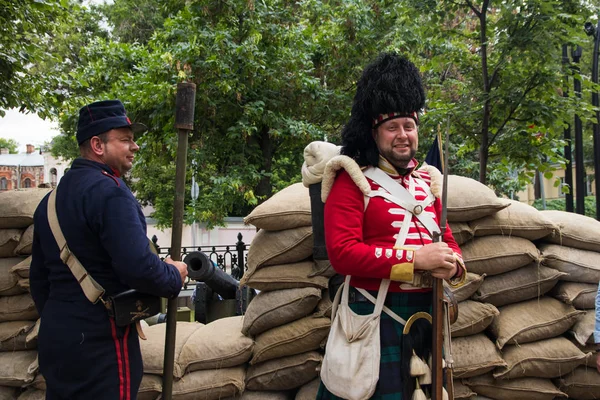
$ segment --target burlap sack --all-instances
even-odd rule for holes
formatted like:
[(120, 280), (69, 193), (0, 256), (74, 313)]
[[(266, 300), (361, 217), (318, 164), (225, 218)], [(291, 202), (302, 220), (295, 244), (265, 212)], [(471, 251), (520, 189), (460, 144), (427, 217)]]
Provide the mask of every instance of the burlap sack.
[(543, 264), (551, 268), (567, 273), (561, 280), (594, 284), (600, 283), (600, 253), (552, 244), (542, 244), (539, 248), (542, 254)]
[(21, 291), (21, 293), (29, 293), (30, 291), (30, 283), (29, 279), (19, 279), (17, 283), (17, 285)]
[(486, 278), (479, 289), (471, 298), (475, 300), (490, 303), (498, 307), (540, 297), (550, 290), (565, 273), (541, 265), (531, 264), (530, 265), (519, 269), (498, 275)]
[(244, 391), (245, 370), (245, 366), (239, 366), (237, 367), (195, 371), (185, 375), (181, 380), (174, 382), (173, 387), (173, 399), (182, 400), (195, 400), (199, 399), (206, 400), (219, 400), (227, 397), (236, 396)]
[(144, 374), (138, 392), (137, 400), (157, 400), (162, 392), (162, 379), (159, 375)]
[(464, 222), (449, 222), (449, 225), (452, 232), (453, 236), (456, 241), (458, 245), (462, 245), (470, 241), (473, 237), (473, 232), (471, 228), (468, 223)]
[(16, 255), (31, 255), (32, 251), (33, 235), (34, 225), (30, 225), (23, 233), (20, 238), (20, 240), (14, 251)]
[(578, 310), (553, 298), (544, 296), (540, 298), (503, 306), (499, 309), (500, 315), (494, 319), (489, 328), (490, 332), (496, 340), (496, 344), (500, 350), (507, 344), (524, 344), (550, 338), (561, 335), (570, 329), (584, 312)]
[(575, 340), (582, 346), (594, 343), (593, 335), (595, 328), (595, 310), (591, 309), (586, 312), (583, 312), (583, 314), (575, 323), (570, 331)]
[(13, 321), (37, 320), (39, 317), (32, 298), (30, 294), (21, 294), (12, 296), (0, 297), (0, 322)]
[(21, 394), (19, 396), (16, 400), (45, 400), (46, 398), (46, 392), (41, 390), (38, 390), (33, 388), (29, 388)]
[(20, 389), (16, 387), (0, 386), (0, 400), (16, 400), (18, 396), (19, 390)]
[(276, 231), (312, 225), (311, 214), (311, 208), (309, 190), (301, 183), (295, 183), (276, 193), (264, 202), (259, 205), (247, 216), (243, 219), (245, 224), (252, 224), (258, 228), (272, 231)]
[(23, 257), (13, 257), (9, 258), (0, 258), (0, 296), (10, 296), (25, 293), (25, 291), (18, 284), (19, 276), (12, 271), (13, 267), (23, 261)]
[(12, 267), (10, 271), (15, 274), (19, 277), (21, 278), (28, 279), (29, 277), (29, 272), (31, 260), (31, 256), (30, 256), (26, 258), (18, 257), (14, 259), (16, 259), (22, 260)]
[(308, 287), (306, 288), (301, 288), (261, 292), (254, 298), (248, 306), (243, 321), (242, 334), (249, 336), (255, 336), (265, 331), (301, 318), (311, 313), (321, 299), (321, 290), (317, 288)]
[(317, 305), (314, 312), (314, 316), (319, 317), (326, 317), (331, 319), (332, 306), (332, 302), (329, 294), (329, 290), (327, 289), (322, 291), (322, 295), (321, 299)]
[(566, 375), (578, 366), (584, 363), (587, 355), (582, 352), (566, 338), (560, 336), (535, 342), (518, 345), (512, 345), (504, 347), (503, 352), (503, 356), (507, 366), (496, 369), (493, 374), (496, 379), (513, 379), (525, 377), (552, 378)]
[(464, 382), (472, 389), (479, 394), (499, 400), (555, 400), (567, 396), (555, 387), (551, 380), (540, 378), (522, 378), (510, 380), (499, 380), (495, 379), (489, 374), (471, 378)]
[[(166, 330), (166, 323), (149, 326), (143, 330), (148, 340), (140, 340), (140, 344), (143, 361), (144, 372), (150, 374), (162, 375), (163, 371)], [(180, 365), (178, 361), (182, 350), (190, 336), (195, 332), (203, 327), (203, 324), (194, 322), (182, 322), (178, 321), (176, 330), (175, 350), (173, 376), (180, 379), (185, 373), (185, 368)]]
[(22, 233), (22, 229), (0, 229), (0, 258), (13, 257), (15, 254), (15, 249), (18, 245), (21, 238)]
[(474, 335), (456, 338), (452, 340), (452, 347), (454, 362), (454, 378), (464, 378), (476, 376), (484, 374), (492, 370), (497, 367), (507, 366), (493, 342), (482, 333)]
[(288, 390), (297, 388), (307, 383), (316, 378), (319, 374), (317, 368), (322, 363), (322, 355), (314, 351), (304, 353), (271, 360), (258, 364), (250, 366), (247, 371), (246, 378), (246, 385), (247, 389), (256, 391), (267, 390)]
[(600, 222), (593, 218), (583, 215), (571, 212), (556, 210), (542, 210), (542, 215), (551, 221), (561, 229), (545, 238), (545, 241), (564, 246), (593, 251), (600, 252)]
[(278, 265), (296, 262), (304, 260), (312, 255), (314, 243), (311, 226), (307, 226), (279, 231), (268, 231), (263, 229), (259, 230), (253, 239), (248, 254), (248, 273), (252, 273), (258, 269), (270, 265)]
[(316, 399), (318, 391), (320, 384), (320, 379), (317, 378), (302, 386), (298, 391), (296, 395), (294, 400), (312, 400)]
[(233, 367), (246, 363), (252, 355), (254, 344), (252, 339), (243, 335), (241, 332), (243, 316), (234, 316), (230, 317), (218, 319), (208, 324), (193, 332), (187, 339), (182, 347), (177, 360), (180, 367), (185, 371), (190, 371)]
[(451, 325), (451, 336), (456, 337), (474, 335), (485, 330), (499, 313), (498, 309), (493, 305), (470, 300), (466, 300), (458, 303), (459, 314), (455, 323)]
[(29, 385), (30, 386), (39, 390), (44, 390), (44, 392), (47, 388), (46, 385), (46, 381), (41, 373), (38, 373), (34, 379)]
[(245, 390), (240, 396), (228, 397), (222, 400), (293, 400), (294, 396), (293, 391), (253, 391)]
[(49, 189), (19, 189), (0, 192), (0, 204), (3, 204), (0, 208), (0, 229), (7, 228), (11, 228), (24, 229), (33, 224), (33, 215), (42, 198), (52, 190)]
[(329, 318), (309, 316), (269, 330), (259, 335), (255, 338), (255, 346), (253, 356), (249, 363), (253, 365), (273, 359), (304, 353), (308, 351), (319, 349), (321, 343), (327, 336), (329, 332), (331, 323)]
[(595, 307), (595, 299), (598, 289), (598, 285), (594, 283), (565, 282), (558, 282), (557, 284), (548, 294), (567, 304), (571, 304), (578, 309), (590, 309)]
[(0, 352), (0, 386), (8, 386), (21, 387), (33, 381), (34, 378), (37, 371), (37, 351), (33, 350), (27, 350), (29, 351)]
[(497, 197), (493, 190), (481, 183), (473, 179), (455, 175), (448, 175), (448, 221), (455, 222), (466, 222), (484, 217), (495, 213), (508, 206)]
[(31, 350), (36, 348), (37, 340), (32, 341), (28, 341), (27, 338), (29, 334), (36, 324), (36, 321), (12, 321), (10, 322), (0, 322), (0, 351), (10, 351)]
[(475, 236), (501, 235), (506, 236), (516, 236), (531, 240), (538, 240), (558, 230), (558, 227), (540, 213), (541, 212), (529, 205), (515, 200), (503, 199), (500, 200), (510, 205), (510, 206), (492, 215), (473, 221), (469, 222)]
[(444, 281), (444, 285), (448, 287), (453, 294), (457, 302), (461, 302), (470, 298), (479, 288), (483, 282), (486, 275), (485, 274), (479, 275), (469, 272), (468, 273), (464, 284), (459, 287), (454, 288)]
[(329, 260), (320, 260), (314, 259), (313, 272), (308, 276), (315, 276), (319, 275), (329, 277), (335, 276), (336, 272), (333, 268)]
[(557, 381), (559, 388), (568, 395), (569, 398), (581, 400), (596, 399), (600, 399), (600, 375), (596, 368), (589, 368), (582, 366), (575, 368), (570, 374), (563, 377)]
[(321, 289), (327, 289), (329, 278), (322, 276), (318, 276), (308, 277), (312, 270), (313, 262), (309, 260), (302, 262), (280, 265), (264, 267), (252, 273), (247, 272), (242, 279), (243, 284), (262, 291), (268, 291), (307, 287), (315, 287)]
[(458, 400), (463, 399), (471, 399), (471, 397), (476, 395), (477, 393), (473, 392), (469, 387), (463, 384), (463, 380), (458, 379), (454, 379), (456, 380), (453, 380), (454, 392), (454, 399)]
[(480, 275), (485, 274), (488, 276), (496, 275), (517, 269), (530, 263), (539, 261), (539, 252), (535, 245), (529, 240), (518, 237), (507, 237), (492, 235), (493, 236), (480, 237), (476, 238), (461, 248), (463, 258), (468, 271)]

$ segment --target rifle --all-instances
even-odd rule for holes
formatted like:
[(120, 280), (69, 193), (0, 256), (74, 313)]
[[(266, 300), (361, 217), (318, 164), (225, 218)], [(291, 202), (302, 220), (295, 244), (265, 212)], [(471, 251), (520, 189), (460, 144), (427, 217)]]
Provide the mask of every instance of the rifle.
[[(443, 280), (438, 278), (434, 278), (433, 283), (432, 327), (432, 400), (443, 400), (443, 361), (444, 325), (444, 297)], [(446, 228), (447, 212), (447, 192), (448, 170), (449, 136), (449, 125), (450, 121), (448, 117), (444, 146), (444, 150), (442, 154), (443, 183), (442, 196), (442, 213), (440, 221), (440, 233), (434, 235), (434, 241), (439, 242), (443, 241), (443, 237)], [(453, 400), (453, 385), (451, 371), (451, 366), (448, 366), (448, 395), (450, 400)], [(441, 134), (438, 129), (438, 142), (441, 143)]]

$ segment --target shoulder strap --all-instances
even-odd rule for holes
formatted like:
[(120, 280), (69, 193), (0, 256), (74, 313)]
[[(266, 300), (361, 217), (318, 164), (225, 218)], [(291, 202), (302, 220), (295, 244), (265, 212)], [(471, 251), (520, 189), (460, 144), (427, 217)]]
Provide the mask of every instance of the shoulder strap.
[(81, 287), (87, 299), (95, 305), (105, 292), (104, 288), (99, 284), (89, 275), (84, 267), (70, 250), (67, 245), (66, 240), (60, 227), (56, 211), (56, 195), (57, 189), (54, 189), (49, 196), (47, 209), (48, 221), (51, 229), (59, 248), (61, 260), (67, 265)]

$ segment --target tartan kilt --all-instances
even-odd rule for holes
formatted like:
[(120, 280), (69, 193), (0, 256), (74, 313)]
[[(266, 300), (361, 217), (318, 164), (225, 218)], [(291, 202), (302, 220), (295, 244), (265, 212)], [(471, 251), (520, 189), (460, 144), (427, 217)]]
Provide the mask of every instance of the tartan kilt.
[[(403, 384), (400, 371), (401, 365), (402, 339), (403, 326), (386, 313), (382, 311), (380, 327), (381, 349), (380, 374), (375, 393), (370, 399), (383, 400), (402, 400)], [(431, 313), (432, 301), (432, 292), (408, 293), (400, 293), (388, 292), (385, 305), (405, 320), (409, 319), (412, 315), (420, 311)], [(352, 310), (360, 315), (371, 314), (375, 305), (370, 302), (356, 302), (349, 305)], [(336, 400), (341, 398), (330, 393), (321, 381), (316, 400)], [(368, 291), (376, 298), (377, 291)]]

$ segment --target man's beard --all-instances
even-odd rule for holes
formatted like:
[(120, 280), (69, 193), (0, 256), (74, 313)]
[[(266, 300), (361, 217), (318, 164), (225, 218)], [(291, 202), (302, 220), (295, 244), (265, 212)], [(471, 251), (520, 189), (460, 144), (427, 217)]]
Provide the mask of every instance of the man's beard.
[(405, 169), (414, 157), (416, 153), (416, 149), (411, 148), (409, 155), (400, 155), (394, 152), (393, 149), (387, 150), (379, 150), (381, 155), (391, 164), (396, 168)]

